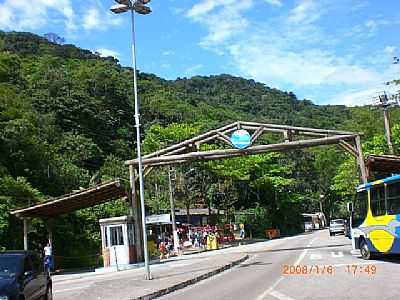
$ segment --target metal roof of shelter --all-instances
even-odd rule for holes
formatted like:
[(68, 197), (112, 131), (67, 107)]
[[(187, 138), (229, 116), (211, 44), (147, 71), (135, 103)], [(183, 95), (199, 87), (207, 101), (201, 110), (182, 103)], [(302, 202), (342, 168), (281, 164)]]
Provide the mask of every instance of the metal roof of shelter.
[(120, 198), (126, 196), (127, 194), (126, 190), (122, 187), (119, 180), (108, 181), (90, 188), (81, 190), (77, 192), (69, 194), (29, 207), (12, 211), (11, 214), (12, 214), (20, 218), (35, 217), (52, 217), (63, 214), (90, 207)]

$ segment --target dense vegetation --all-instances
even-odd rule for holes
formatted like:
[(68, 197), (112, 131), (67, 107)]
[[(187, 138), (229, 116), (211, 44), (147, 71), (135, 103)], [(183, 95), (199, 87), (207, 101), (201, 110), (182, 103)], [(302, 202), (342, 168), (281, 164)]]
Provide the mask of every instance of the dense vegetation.
[[(135, 157), (135, 143), (133, 121), (132, 70), (120, 66), (115, 58), (102, 58), (98, 55), (71, 45), (59, 45), (41, 37), (28, 33), (0, 33), (0, 249), (22, 248), (22, 223), (8, 214), (10, 210), (26, 206), (116, 177), (127, 178), (127, 169), (123, 165), (124, 160)], [(281, 154), (276, 153), (177, 167), (176, 194), (179, 206), (184, 208), (199, 205), (218, 207), (225, 210), (225, 221), (231, 220), (234, 210), (242, 212), (241, 218), (256, 235), (262, 235), (263, 228), (279, 227), (284, 234), (298, 232), (301, 220), (299, 213), (318, 211), (321, 205), (327, 217), (344, 215), (344, 203), (351, 198), (358, 179), (353, 158), (334, 147), (323, 147), (318, 149)], [(238, 120), (257, 121), (323, 128), (338, 128), (364, 132), (363, 147), (367, 153), (386, 153), (381, 112), (368, 107), (318, 106), (307, 100), (300, 100), (291, 92), (284, 92), (253, 81), (226, 75), (203, 77), (199, 76), (168, 81), (151, 74), (139, 73), (139, 81), (143, 134), (143, 149), (147, 153), (213, 128)], [(70, 266), (94, 264), (100, 249), (98, 219), (127, 213), (127, 203), (120, 200), (49, 220), (33, 220), (30, 239), (32, 249), (45, 241), (45, 222), (53, 222), (56, 255), (64, 257), (63, 265)], [(149, 213), (168, 209), (167, 169), (163, 169), (146, 177), (146, 199)], [(400, 113), (392, 110), (392, 119), (395, 145), (400, 145)], [(273, 141), (275, 136), (265, 136), (266, 141)]]

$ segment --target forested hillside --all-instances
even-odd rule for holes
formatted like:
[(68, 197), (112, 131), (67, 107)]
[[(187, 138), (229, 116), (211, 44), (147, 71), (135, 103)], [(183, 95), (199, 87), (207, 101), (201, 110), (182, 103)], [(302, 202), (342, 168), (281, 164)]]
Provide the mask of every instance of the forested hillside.
[[(30, 33), (0, 33), (0, 248), (22, 248), (22, 223), (8, 214), (11, 209), (26, 206), (116, 177), (127, 178), (127, 169), (123, 165), (124, 160), (135, 157), (132, 84), (132, 69), (120, 66), (115, 58), (102, 58), (98, 55), (71, 45), (59, 45)], [(368, 107), (348, 108), (344, 106), (322, 106), (313, 104), (310, 100), (299, 100), (294, 93), (281, 91), (251, 80), (225, 75), (164, 80), (152, 74), (139, 73), (139, 91), (143, 129), (143, 150), (149, 152), (207, 130), (236, 120), (257, 121), (323, 128), (338, 128), (364, 132), (364, 147), (366, 152), (386, 152), (381, 112)], [(178, 167), (177, 206), (186, 207), (200, 203), (222, 208), (229, 213), (234, 209), (248, 211), (254, 214), (246, 222), (255, 235), (260, 234), (265, 227), (278, 226), (287, 234), (299, 230), (299, 212), (319, 210), (319, 195), (324, 193), (323, 208), (327, 215), (343, 215), (343, 203), (348, 200), (357, 181), (353, 159), (332, 146), (318, 149), (285, 154), (272, 154), (194, 165), (197, 171), (189, 176), (182, 176), (191, 166)], [(56, 255), (65, 257), (63, 263), (69, 266), (94, 264), (100, 249), (98, 219), (127, 213), (126, 202), (116, 201), (54, 219)], [(165, 169), (146, 178), (146, 200), (150, 213), (168, 208)], [(43, 220), (34, 220), (30, 238), (33, 248), (43, 241), (46, 235)], [(392, 110), (392, 119), (395, 145), (400, 145), (400, 112)]]

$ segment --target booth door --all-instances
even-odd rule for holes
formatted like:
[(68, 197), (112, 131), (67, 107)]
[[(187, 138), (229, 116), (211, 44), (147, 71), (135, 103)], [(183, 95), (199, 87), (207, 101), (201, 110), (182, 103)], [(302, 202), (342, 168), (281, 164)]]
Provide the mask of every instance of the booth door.
[(124, 234), (123, 225), (114, 225), (108, 227), (108, 231), (110, 256), (110, 265), (112, 266), (128, 264), (129, 263), (128, 259), (128, 254), (127, 249), (128, 245), (125, 245), (124, 242), (127, 239), (124, 239)]

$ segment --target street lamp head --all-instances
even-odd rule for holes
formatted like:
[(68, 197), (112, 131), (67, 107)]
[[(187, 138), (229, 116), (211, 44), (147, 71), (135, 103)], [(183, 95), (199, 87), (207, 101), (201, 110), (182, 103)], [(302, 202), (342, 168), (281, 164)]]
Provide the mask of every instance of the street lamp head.
[(124, 4), (115, 4), (117, 5), (113, 5), (110, 9), (113, 13), (119, 14), (120, 13), (124, 13), (128, 11), (129, 10), (129, 6), (128, 6)]
[(115, 0), (117, 3), (122, 4), (127, 6), (131, 6), (131, 1), (129, 0)]
[(151, 9), (143, 4), (141, 1), (136, 1), (133, 5), (133, 9), (138, 13), (144, 15), (151, 13)]
[(137, 0), (137, 2), (139, 2), (145, 5), (146, 4), (147, 4), (152, 0)]

